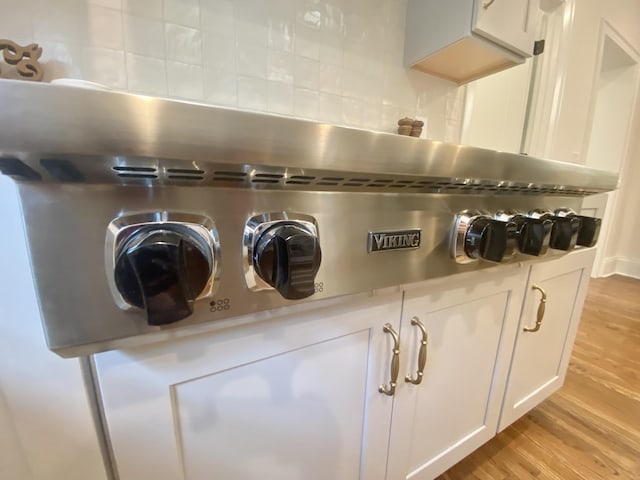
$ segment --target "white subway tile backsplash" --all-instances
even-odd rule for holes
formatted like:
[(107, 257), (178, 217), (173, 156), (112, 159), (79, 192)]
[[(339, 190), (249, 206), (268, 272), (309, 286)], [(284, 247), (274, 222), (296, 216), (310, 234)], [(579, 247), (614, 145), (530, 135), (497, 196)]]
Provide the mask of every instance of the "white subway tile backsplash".
[[(86, 45), (87, 39), (87, 11), (88, 5), (84, 4), (82, 5), (69, 1), (64, 1), (59, 3), (49, 2), (40, 2), (33, 5), (33, 11), (37, 11), (37, 15), (33, 15), (32, 20), (33, 36), (34, 42), (39, 43), (49, 41), (65, 43), (72, 45)], [(2, 11), (2, 24), (7, 23), (11, 23), (11, 16)]]
[(323, 93), (319, 93), (319, 119), (324, 122), (338, 124), (343, 124), (342, 113), (342, 96)]
[(406, 116), (411, 116), (405, 114), (400, 108), (394, 105), (383, 104), (381, 108), (381, 125), (380, 130), (384, 132), (391, 133), (397, 133), (397, 121), (402, 118)]
[(202, 49), (201, 30), (170, 23), (165, 23), (166, 56), (167, 60), (174, 61), (196, 65), (200, 65), (202, 60)]
[(178, 62), (166, 61), (167, 81), (167, 90), (170, 97), (201, 101), (204, 99), (203, 75), (202, 67)]
[(83, 47), (76, 45), (70, 45), (66, 43), (54, 42), (47, 41), (39, 44), (43, 51), (40, 61), (44, 68), (44, 72), (43, 81), (49, 81), (59, 78), (85, 78), (83, 64)]
[(88, 43), (92, 46), (114, 49), (122, 49), (124, 45), (123, 40), (123, 34), (122, 11), (95, 5), (88, 5), (87, 14), (88, 12)]
[(268, 47), (275, 50), (282, 50), (288, 52), (294, 52), (294, 45), (295, 29), (294, 22), (290, 20), (279, 18), (270, 18), (268, 25)]
[(148, 95), (167, 96), (167, 67), (164, 59), (131, 54), (127, 54), (126, 59), (128, 83), (128, 89), (134, 92)]
[(319, 62), (303, 57), (296, 56), (294, 70), (294, 81), (296, 86), (312, 90), (319, 90)]
[(367, 80), (364, 76), (362, 72), (350, 69), (344, 69), (342, 73), (343, 74), (342, 87), (342, 92), (345, 96), (353, 98), (362, 98), (362, 91)]
[(125, 64), (125, 56), (123, 50), (115, 50), (98, 47), (85, 47), (83, 50), (84, 56), (83, 61), (84, 79), (111, 87), (117, 89), (127, 89), (127, 78)]
[(355, 126), (363, 124), (363, 119), (364, 101), (354, 98), (344, 97), (342, 103), (342, 122), (344, 125)]
[(163, 95), (245, 109), (264, 111), (390, 132), (395, 132), (398, 118), (419, 116), (429, 120), (429, 137), (457, 141), (463, 108), (464, 88), (406, 68), (402, 64), (406, 0), (55, 0), (29, 0), (16, 3), (0, 17), (0, 33), (25, 44), (35, 41), (44, 47), (45, 80), (65, 76), (95, 81), (113, 87), (153, 95)]
[(235, 42), (235, 18), (233, 12), (233, 1), (200, 0), (201, 27), (203, 31), (210, 31), (222, 36), (234, 37)]
[(276, 81), (268, 81), (268, 96), (267, 109), (271, 112), (283, 114), (289, 114), (293, 113), (294, 95), (294, 90), (292, 84)]
[(336, 37), (325, 43), (322, 43), (319, 47), (318, 58), (321, 63), (332, 65), (339, 67), (343, 67), (343, 57), (344, 53), (342, 43), (340, 39)]
[(456, 143), (458, 140), (460, 129), (460, 120), (457, 118), (446, 118), (445, 128), (444, 141), (454, 143)]
[[(379, 100), (382, 96), (384, 91), (384, 87), (385, 81), (382, 77), (378, 77), (374, 75), (370, 75), (364, 74), (363, 79), (362, 88), (360, 96), (366, 101), (371, 102), (379, 102)], [(413, 100), (411, 104), (415, 105), (415, 100)]]
[(127, 52), (136, 54), (156, 57), (165, 59), (165, 45), (164, 24), (159, 20), (132, 15), (124, 14), (124, 41)]
[(447, 136), (447, 129), (446, 120), (444, 116), (440, 115), (434, 115), (429, 118), (429, 128), (426, 138), (442, 140), (444, 141)]
[(199, 0), (164, 0), (164, 20), (167, 22), (179, 24), (185, 26), (196, 28), (200, 28), (200, 5)]
[(123, 0), (123, 11), (136, 15), (157, 19), (162, 19), (163, 15), (163, 0)]
[(239, 75), (250, 76), (265, 79), (267, 78), (267, 69), (268, 57), (267, 59), (268, 50), (264, 47), (237, 44), (237, 67)]
[(97, 5), (109, 8), (121, 10), (123, 4), (123, 0), (89, 0), (89, 4)]
[(310, 119), (315, 119), (318, 117), (319, 107), (319, 94), (317, 91), (298, 88), (294, 88), (294, 114), (297, 116)]
[(294, 80), (294, 71), (295, 59), (294, 55), (286, 51), (274, 50), (269, 50), (267, 59), (268, 79), (271, 80), (292, 84)]
[(236, 64), (236, 57), (237, 59), (235, 40), (226, 36), (222, 36), (214, 32), (203, 31), (203, 66), (210, 69), (218, 69), (233, 74), (237, 71)]
[(345, 30), (345, 39), (350, 44), (365, 44), (375, 32), (372, 32), (368, 25), (367, 19), (363, 16), (361, 12), (351, 12), (346, 15), (346, 20), (347, 26)]
[(322, 9), (323, 5), (319, 2), (300, 2), (297, 7), (296, 18), (299, 24), (311, 29), (318, 30), (322, 27), (323, 10)]
[(233, 106), (237, 104), (237, 97), (238, 88), (237, 75), (234, 73), (230, 73), (219, 69), (204, 67), (204, 93), (206, 102), (217, 105)]
[(319, 90), (323, 92), (337, 94), (342, 94), (342, 68), (330, 64), (320, 63), (319, 66)]
[(266, 47), (268, 43), (268, 27), (266, 23), (262, 24), (258, 24), (243, 20), (236, 20), (235, 24), (236, 40), (239, 45), (245, 45)]
[(239, 76), (238, 79), (238, 106), (244, 109), (262, 111), (268, 110), (267, 109), (268, 85), (266, 80), (260, 78)]
[(234, 15), (234, 6), (235, 0), (201, 0), (200, 2), (202, 10), (214, 11), (233, 17)]
[(458, 123), (460, 116), (459, 118), (458, 112), (462, 111), (464, 100), (464, 89), (458, 89), (456, 90), (451, 90), (446, 93), (446, 110), (445, 114), (447, 118), (452, 120)]
[(344, 67), (363, 72), (365, 71), (367, 65), (367, 59), (371, 52), (363, 45), (359, 44), (352, 44), (346, 43), (345, 49), (343, 51), (343, 63)]
[(240, 21), (262, 26), (268, 13), (269, 6), (270, 2), (267, 0), (242, 0), (233, 2), (234, 16)]
[(345, 19), (343, 10), (339, 4), (340, 2), (327, 3), (324, 4), (323, 24), (321, 28), (337, 38), (344, 37), (346, 32), (345, 27)]
[[(25, 2), (13, 2), (10, 11), (10, 21), (5, 22), (1, 22), (2, 26), (0, 34), (2, 38), (10, 39), (22, 45), (26, 45), (33, 42), (33, 33), (31, 11), (31, 5)], [(3, 15), (8, 17), (8, 9), (4, 9)]]
[(321, 36), (320, 32), (311, 29), (307, 27), (301, 26), (299, 22), (296, 26), (296, 34), (294, 48), (296, 55), (316, 60), (319, 60), (320, 56), (320, 52), (319, 39)]
[(377, 102), (370, 102), (364, 101), (362, 107), (361, 114), (362, 116), (359, 124), (366, 128), (374, 130), (379, 130), (381, 127), (381, 105)]

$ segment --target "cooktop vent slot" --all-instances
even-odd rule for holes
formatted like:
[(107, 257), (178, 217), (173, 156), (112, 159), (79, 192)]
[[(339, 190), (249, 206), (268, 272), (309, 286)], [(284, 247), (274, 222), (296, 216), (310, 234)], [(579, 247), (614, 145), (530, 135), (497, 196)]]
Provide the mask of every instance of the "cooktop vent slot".
[(113, 166), (112, 169), (116, 172), (117, 176), (123, 179), (158, 179), (157, 168), (153, 167), (135, 166), (131, 166), (125, 165), (123, 166)]

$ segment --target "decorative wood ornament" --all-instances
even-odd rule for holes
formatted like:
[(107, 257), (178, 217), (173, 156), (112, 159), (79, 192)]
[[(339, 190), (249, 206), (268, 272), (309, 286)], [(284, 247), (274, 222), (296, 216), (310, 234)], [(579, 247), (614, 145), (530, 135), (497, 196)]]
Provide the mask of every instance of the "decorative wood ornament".
[(424, 125), (424, 121), (417, 120), (410, 118), (406, 117), (398, 120), (398, 128), (397, 133), (401, 135), (417, 137), (420, 137)]
[(43, 68), (38, 61), (42, 53), (42, 48), (37, 44), (33, 43), (23, 47), (8, 39), (0, 39), (0, 51), (2, 51), (4, 60), (7, 64), (16, 66), (16, 69), (19, 76), (27, 80), (37, 81), (41, 81), (44, 73)]

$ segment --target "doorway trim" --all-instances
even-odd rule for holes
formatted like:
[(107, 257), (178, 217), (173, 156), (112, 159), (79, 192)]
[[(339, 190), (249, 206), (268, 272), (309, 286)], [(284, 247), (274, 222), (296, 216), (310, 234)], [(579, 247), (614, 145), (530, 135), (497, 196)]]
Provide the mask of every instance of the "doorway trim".
[(640, 54), (620, 33), (610, 22), (603, 18), (600, 23), (597, 55), (591, 83), (591, 90), (586, 127), (580, 155), (580, 163), (586, 165), (590, 141), (593, 131), (596, 108), (598, 97), (598, 87), (601, 74), (605, 45), (607, 38), (614, 43), (632, 59), (635, 64), (636, 72), (632, 93), (632, 108), (628, 118), (623, 143), (621, 164), (618, 173), (619, 177), (617, 190), (608, 194), (607, 204), (605, 208), (605, 214), (608, 218), (603, 219), (603, 226), (595, 259), (592, 276), (597, 277), (607, 276), (617, 273), (617, 257), (605, 257), (611, 234), (611, 225), (619, 215), (619, 209), (621, 205), (618, 201), (619, 195), (625, 191), (626, 177), (625, 172), (628, 172), (630, 163), (631, 133), (636, 119), (639, 115), (638, 108), (638, 100), (640, 85)]

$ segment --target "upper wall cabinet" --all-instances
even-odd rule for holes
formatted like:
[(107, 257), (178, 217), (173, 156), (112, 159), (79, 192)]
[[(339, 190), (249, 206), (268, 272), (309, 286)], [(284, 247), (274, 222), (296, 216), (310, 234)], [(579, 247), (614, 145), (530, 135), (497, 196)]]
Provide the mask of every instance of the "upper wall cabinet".
[(462, 84), (522, 63), (532, 55), (535, 38), (535, 21), (538, 11), (538, 0), (408, 0), (404, 61), (406, 65), (430, 74)]

